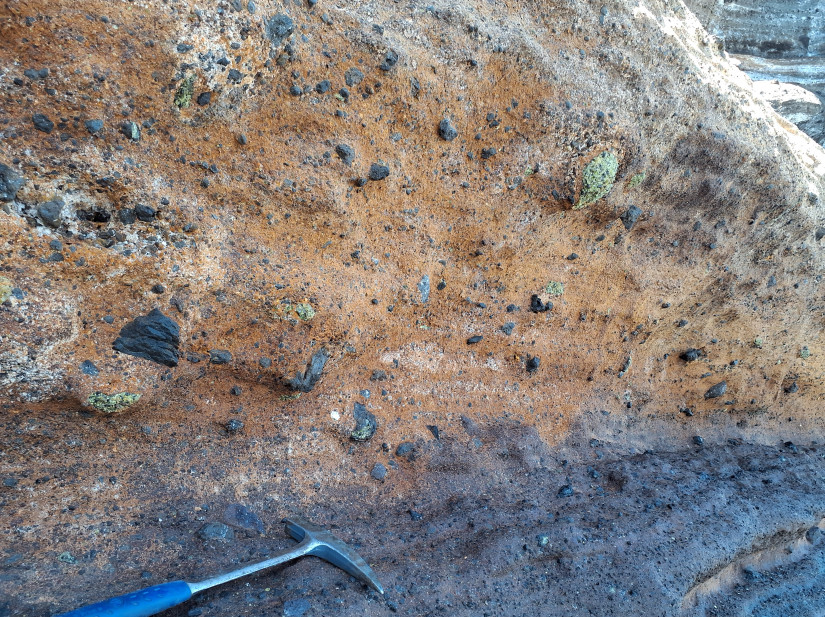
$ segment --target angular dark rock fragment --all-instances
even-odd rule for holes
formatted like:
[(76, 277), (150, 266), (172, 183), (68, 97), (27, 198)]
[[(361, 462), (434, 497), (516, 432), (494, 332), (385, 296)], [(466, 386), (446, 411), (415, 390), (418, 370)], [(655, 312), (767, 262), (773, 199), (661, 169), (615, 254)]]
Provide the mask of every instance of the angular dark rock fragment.
[(407, 456), (412, 452), (414, 448), (414, 444), (411, 442), (403, 442), (398, 445), (395, 452), (396, 456)]
[(710, 399), (719, 397), (723, 395), (727, 392), (727, 386), (726, 381), (722, 381), (709, 388), (706, 392), (704, 396), (705, 399)]
[(389, 50), (385, 55), (384, 59), (380, 65), (379, 68), (384, 71), (389, 71), (398, 63), (399, 57), (397, 53), (393, 50)]
[(290, 17), (284, 14), (277, 14), (272, 17), (266, 22), (265, 29), (265, 36), (271, 42), (274, 47), (279, 47), (283, 42), (287, 38), (294, 32), (294, 22)]
[(313, 354), (304, 373), (297, 372), (295, 377), (287, 381), (287, 385), (294, 390), (301, 392), (310, 392), (321, 377), (323, 369), (329, 358), (328, 353), (324, 347)]
[(103, 127), (103, 120), (97, 119), (91, 119), (86, 121), (85, 122), (85, 127), (90, 134), (95, 134), (99, 132)]
[(26, 180), (18, 174), (11, 168), (4, 164), (0, 163), (0, 201), (10, 201), (14, 199), (18, 191)]
[(32, 115), (32, 121), (36, 129), (43, 132), (47, 133), (47, 134), (52, 132), (54, 128), (54, 122), (50, 120), (47, 116), (43, 114), (38, 113)]
[(155, 217), (157, 213), (155, 209), (147, 205), (143, 204), (137, 204), (134, 209), (134, 213), (138, 220), (145, 222), (151, 222)]
[(373, 163), (370, 167), (369, 173), (368, 175), (370, 180), (377, 181), (383, 180), (389, 176), (390, 171), (388, 166), (377, 163)]
[(130, 208), (125, 208), (118, 211), (118, 217), (120, 221), (124, 224), (133, 224), (137, 220), (135, 210)]
[(534, 294), (531, 296), (530, 307), (530, 311), (536, 313), (544, 312), (552, 310), (553, 304), (550, 300), (546, 303), (543, 302), (538, 295)]
[(122, 353), (142, 358), (170, 367), (177, 366), (179, 357), (179, 327), (176, 322), (162, 314), (156, 307), (148, 315), (139, 317), (122, 328), (119, 337), (113, 342), (113, 349)]
[(37, 212), (39, 217), (44, 223), (50, 227), (55, 228), (59, 227), (62, 219), (62, 211), (64, 204), (63, 199), (59, 197), (43, 203), (38, 206)]
[(363, 72), (359, 69), (355, 67), (352, 67), (345, 72), (344, 76), (346, 85), (349, 87), (353, 87), (359, 84), (363, 80), (365, 76)]
[(210, 362), (213, 364), (221, 365), (230, 363), (232, 360), (232, 354), (227, 350), (214, 349), (209, 351), (210, 357)]
[(704, 354), (700, 349), (690, 348), (682, 353), (679, 357), (686, 362), (691, 362), (696, 360), (699, 358), (704, 356)]
[(205, 524), (198, 530), (197, 535), (199, 538), (205, 541), (212, 541), (229, 542), (234, 540), (234, 531), (228, 526), (222, 523), (213, 522)]
[(626, 230), (631, 231), (638, 219), (642, 215), (642, 210), (635, 205), (631, 205), (628, 209), (620, 218)]
[(231, 419), (226, 423), (225, 427), (227, 431), (232, 434), (236, 433), (243, 429), (244, 425), (242, 421), (235, 419)]
[(439, 124), (438, 131), (439, 136), (443, 139), (447, 141), (451, 141), (458, 136), (458, 132), (453, 124), (450, 119), (444, 117)]
[(120, 131), (123, 135), (130, 139), (134, 141), (140, 141), (140, 128), (138, 124), (134, 122), (128, 121), (121, 124)]
[(345, 164), (349, 165), (353, 162), (355, 155), (353, 148), (348, 145), (344, 144), (339, 144), (335, 147), (335, 151), (338, 156)]
[(103, 208), (94, 207), (89, 209), (78, 209), (76, 212), (76, 217), (80, 220), (84, 220), (96, 223), (107, 223), (111, 218), (111, 213), (107, 210)]
[(252, 532), (256, 532), (263, 535), (265, 531), (264, 525), (260, 517), (245, 506), (241, 504), (236, 503), (228, 505), (224, 512), (223, 519), (226, 524)]
[(379, 481), (383, 481), (385, 479), (388, 472), (387, 468), (381, 463), (376, 462), (373, 467), (370, 474), (372, 478)]
[(372, 438), (377, 429), (377, 422), (375, 417), (363, 404), (355, 402), (354, 406), (354, 410), (353, 414), (356, 421), (355, 429), (350, 434), (351, 439), (358, 442), (365, 442)]
[(81, 372), (87, 375), (92, 376), (99, 376), (99, 370), (92, 361), (87, 360), (82, 362), (80, 368), (81, 368)]

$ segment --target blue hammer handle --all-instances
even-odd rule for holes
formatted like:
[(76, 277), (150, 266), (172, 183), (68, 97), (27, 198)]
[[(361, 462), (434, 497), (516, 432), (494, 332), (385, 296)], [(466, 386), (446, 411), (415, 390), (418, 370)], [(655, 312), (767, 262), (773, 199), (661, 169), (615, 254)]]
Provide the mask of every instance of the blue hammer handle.
[(191, 598), (192, 594), (189, 584), (183, 581), (176, 581), (150, 587), (131, 593), (116, 597), (62, 614), (55, 617), (148, 617), (182, 603)]

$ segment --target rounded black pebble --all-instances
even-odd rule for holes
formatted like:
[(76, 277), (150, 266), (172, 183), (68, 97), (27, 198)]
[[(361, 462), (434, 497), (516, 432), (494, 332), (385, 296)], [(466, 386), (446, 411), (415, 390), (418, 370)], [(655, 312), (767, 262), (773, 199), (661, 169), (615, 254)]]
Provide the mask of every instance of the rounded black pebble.
[(470, 345), (475, 344), (479, 342), (483, 339), (483, 336), (479, 335), (475, 335), (467, 339), (467, 344)]

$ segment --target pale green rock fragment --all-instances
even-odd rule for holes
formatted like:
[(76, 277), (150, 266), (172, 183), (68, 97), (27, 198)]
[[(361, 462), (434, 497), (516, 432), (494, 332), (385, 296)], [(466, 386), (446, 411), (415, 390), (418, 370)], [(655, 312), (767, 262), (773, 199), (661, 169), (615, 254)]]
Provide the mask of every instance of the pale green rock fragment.
[(574, 209), (580, 209), (590, 205), (608, 194), (612, 187), (618, 170), (618, 160), (612, 152), (603, 152), (592, 160), (584, 169), (582, 181), (582, 190)]

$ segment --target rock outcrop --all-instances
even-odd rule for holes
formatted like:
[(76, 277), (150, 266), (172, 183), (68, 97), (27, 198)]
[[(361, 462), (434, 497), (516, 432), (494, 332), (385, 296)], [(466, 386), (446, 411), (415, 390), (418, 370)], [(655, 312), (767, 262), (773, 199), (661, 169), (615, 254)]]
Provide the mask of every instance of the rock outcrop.
[[(819, 143), (825, 145), (825, 117), (821, 110), (825, 89), (825, 3), (820, 0), (742, 0), (735, 2), (719, 2), (715, 0), (685, 0), (687, 4), (707, 29), (739, 63), (740, 68), (756, 81), (780, 81), (787, 93), (767, 99), (778, 104), (773, 107), (782, 115), (791, 100), (793, 108), (810, 107), (811, 97), (791, 88), (792, 85), (800, 86), (815, 94), (819, 103), (820, 111), (809, 119), (806, 112), (800, 120), (796, 112), (788, 118)], [(759, 87), (774, 90), (766, 84)]]
[(799, 126), (811, 122), (816, 116), (822, 112), (822, 105), (818, 97), (812, 92), (796, 85), (780, 82), (776, 80), (754, 82), (754, 90), (760, 94), (778, 113), (791, 122)]
[[(356, 537), (392, 595), (379, 601), (331, 569), (318, 572), (307, 562), (283, 571), (282, 595), (237, 585), (208, 597), (224, 614), (259, 615), (314, 596), (306, 580), (318, 576), (329, 594), (317, 600), (319, 615), (337, 611), (336, 599), (356, 613), (459, 614), (679, 614), (713, 596), (716, 573), (765, 547), (802, 539), (825, 515), (818, 507), (825, 389), (822, 302), (825, 151), (776, 114), (681, 2), (375, 2), (317, 3), (34, 0), (0, 7), (0, 189), (0, 402), (2, 406), (0, 615), (54, 614), (140, 585), (220, 571), (282, 544), (276, 521), (291, 508)], [(217, 521), (232, 503), (261, 518), (269, 546), (260, 537)], [(221, 553), (196, 533), (208, 524), (221, 524)]]

